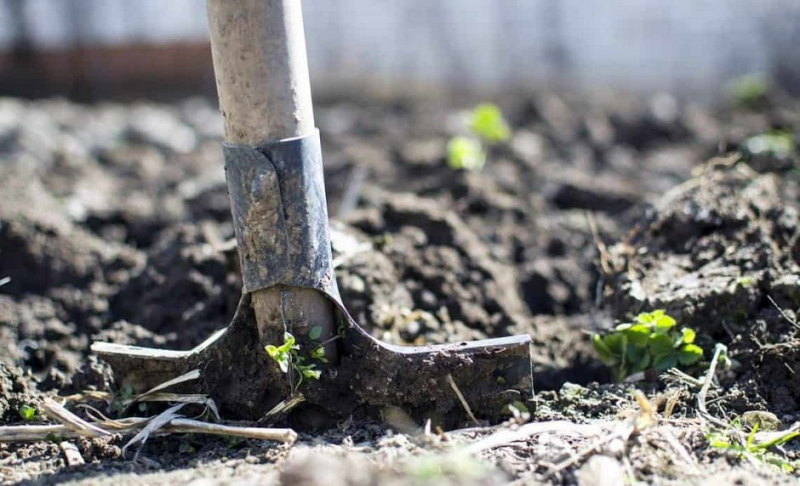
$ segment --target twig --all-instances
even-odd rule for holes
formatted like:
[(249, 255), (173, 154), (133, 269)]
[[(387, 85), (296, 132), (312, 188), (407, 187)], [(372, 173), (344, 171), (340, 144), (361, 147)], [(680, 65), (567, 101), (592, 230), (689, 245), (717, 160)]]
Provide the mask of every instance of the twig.
[(242, 437), (255, 439), (276, 441), (286, 443), (291, 443), (295, 442), (297, 438), (297, 434), (293, 429), (284, 428), (237, 427), (210, 423), (187, 419), (172, 419), (163, 429), (175, 433), (192, 433)]
[(70, 412), (50, 398), (45, 398), (43, 403), (44, 413), (49, 417), (60, 422), (67, 427), (79, 433), (83, 436), (90, 437), (101, 437), (111, 435), (111, 433), (87, 422)]
[[(232, 435), (249, 438), (285, 442), (295, 442), (297, 435), (292, 429), (282, 429), (251, 427), (245, 427), (207, 423), (188, 419), (174, 418), (166, 424), (150, 433), (196, 433), (220, 435)], [(73, 429), (61, 424), (35, 425), (7, 426), (0, 427), (0, 442), (34, 442), (56, 439), (73, 439), (86, 437), (85, 433)], [(130, 433), (150, 423), (154, 419), (149, 417), (132, 417), (124, 419), (97, 422), (93, 425), (122, 434)]]
[(468, 403), (460, 390), (454, 380), (451, 374), (448, 372), (447, 377), (449, 384), (455, 393), (462, 405), (468, 415), (475, 425), (479, 425), (479, 423), (472, 411)]
[(154, 432), (168, 424), (172, 420), (180, 417), (178, 412), (186, 403), (181, 403), (171, 407), (150, 420), (145, 427), (130, 440), (122, 449), (122, 455), (125, 457), (126, 452), (129, 447), (141, 441), (141, 444), (134, 457), (134, 461), (138, 460), (139, 453), (147, 440)]
[(681, 383), (698, 388), (703, 386), (704, 381), (693, 377), (680, 370), (676, 368), (669, 368), (665, 374), (667, 379), (673, 380), (679, 383)]
[(52, 438), (76, 438), (87, 437), (84, 433), (78, 432), (73, 429), (60, 424), (54, 425), (32, 425), (6, 426), (0, 427), (0, 443), (35, 442), (49, 440)]
[(85, 409), (88, 417), (96, 423), (103, 422), (103, 428), (107, 430), (110, 428), (115, 429), (127, 429), (129, 426), (119, 421), (111, 419), (91, 405), (85, 404), (79, 404), (75, 407)]
[(586, 216), (591, 233), (596, 247), (597, 247), (600, 258), (599, 259), (604, 275), (610, 276), (614, 273), (609, 263), (609, 252), (607, 247), (601, 238), (599, 232), (595, 214), (591, 212), (587, 211)]
[(195, 380), (201, 377), (200, 369), (194, 369), (180, 376), (162, 383), (156, 386), (132, 399), (130, 403), (135, 403), (139, 401), (145, 401), (144, 399), (150, 395), (151, 395), (168, 388), (182, 383)]
[(787, 314), (774, 300), (771, 296), (767, 295), (767, 298), (772, 304), (780, 313), (784, 318), (788, 322), (797, 329), (800, 329), (800, 325), (794, 319), (790, 318)]
[(213, 399), (209, 395), (203, 394), (179, 394), (164, 392), (157, 392), (155, 393), (151, 393), (144, 397), (139, 399), (139, 402), (168, 402), (204, 405), (210, 411), (216, 421), (221, 421), (217, 406)]
[(262, 424), (272, 417), (284, 413), (286, 413), (301, 403), (305, 401), (305, 398), (302, 393), (298, 393), (280, 402), (257, 421)]
[(727, 348), (723, 345), (719, 343), (715, 345), (715, 351), (707, 372), (704, 378), (703, 384), (697, 396), (697, 406), (700, 417), (713, 423), (723, 428), (727, 428), (727, 424), (720, 420), (714, 417), (708, 412), (706, 403), (707, 401), (707, 395), (712, 383), (720, 357), (723, 353), (727, 352)]

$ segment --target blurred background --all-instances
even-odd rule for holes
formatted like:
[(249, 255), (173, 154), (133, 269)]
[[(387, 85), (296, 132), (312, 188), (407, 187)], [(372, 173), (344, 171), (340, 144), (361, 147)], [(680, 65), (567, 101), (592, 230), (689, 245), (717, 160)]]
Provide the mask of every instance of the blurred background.
[[(702, 2), (651, 0), (305, 0), (304, 12), (312, 81), (317, 94), (367, 89), (382, 93), (463, 89), (484, 94), (518, 88), (564, 87), (585, 90), (610, 89), (649, 93), (664, 91), (692, 99), (714, 99), (723, 84), (745, 73), (760, 73), (788, 91), (796, 91), (800, 83), (800, 2), (793, 0), (706, 0)], [(159, 98), (214, 93), (204, 0), (1, 0), (0, 5), (0, 94), (30, 97), (61, 95), (84, 100), (135, 97)]]

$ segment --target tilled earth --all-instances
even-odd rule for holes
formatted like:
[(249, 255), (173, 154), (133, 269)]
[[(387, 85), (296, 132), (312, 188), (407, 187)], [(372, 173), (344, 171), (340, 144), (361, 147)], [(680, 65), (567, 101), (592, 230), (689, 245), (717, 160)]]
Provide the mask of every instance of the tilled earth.
[[(536, 402), (530, 405), (533, 421), (566, 420), (612, 434), (646, 412), (632, 397), (633, 384), (616, 385), (592, 352), (589, 336), (639, 312), (664, 308), (682, 324), (696, 328), (708, 362), (715, 342), (727, 345), (732, 363), (709, 393), (710, 412), (727, 421), (753, 410), (771, 411), (786, 427), (800, 419), (800, 340), (794, 318), (800, 299), (800, 222), (797, 211), (798, 179), (794, 155), (724, 155), (742, 149), (747, 138), (779, 128), (800, 135), (800, 102), (775, 95), (751, 107), (684, 105), (665, 95), (646, 100), (545, 92), (498, 99), (514, 131), (511, 141), (491, 148), (488, 165), (479, 173), (449, 169), (444, 157), (447, 138), (459, 130), (459, 106), (428, 99), (324, 101), (316, 109), (321, 132), (338, 280), (344, 302), (356, 320), (382, 340), (402, 344), (438, 343), (528, 333), (533, 339)], [(90, 390), (119, 392), (88, 349), (94, 340), (182, 349), (193, 347), (231, 320), (241, 289), (220, 148), (221, 120), (212, 101), (194, 99), (170, 105), (120, 104), (77, 105), (63, 100), (28, 101), (0, 99), (0, 278), (11, 278), (0, 289), (0, 424), (22, 423), (18, 411), (24, 405), (38, 406), (44, 396), (64, 396)], [(492, 429), (478, 428), (446, 433), (414, 433), (387, 420), (347, 420), (328, 430), (303, 432), (295, 446), (194, 436), (151, 437), (135, 461), (122, 455), (123, 437), (74, 441), (88, 465), (69, 469), (56, 443), (0, 444), (0, 482), (105, 483), (243, 482), (283, 482), (289, 484), (502, 484), (510, 481), (597, 484), (600, 479), (692, 484), (712, 475), (722, 484), (790, 481), (798, 477), (767, 463), (709, 447), (707, 425), (695, 418), (696, 388), (650, 376), (638, 383), (658, 415), (635, 431), (593, 447), (595, 437), (562, 428), (467, 454)], [(791, 443), (778, 453), (790, 464), (796, 457)]]

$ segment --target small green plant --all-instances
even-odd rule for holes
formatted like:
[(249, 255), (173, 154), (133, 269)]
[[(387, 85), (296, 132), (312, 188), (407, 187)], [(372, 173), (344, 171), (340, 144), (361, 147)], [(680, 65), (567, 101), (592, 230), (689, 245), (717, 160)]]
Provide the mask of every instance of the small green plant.
[(23, 404), (19, 409), (19, 415), (24, 421), (29, 422), (34, 420), (37, 414), (37, 409), (27, 404)]
[(629, 375), (649, 369), (661, 372), (673, 367), (690, 366), (702, 358), (704, 350), (694, 343), (696, 332), (689, 328), (677, 329), (675, 320), (662, 310), (656, 310), (652, 312), (639, 314), (632, 323), (624, 323), (619, 325), (612, 331), (602, 336), (596, 333), (592, 337), (593, 346), (601, 361), (612, 370), (617, 381), (621, 381)]
[(511, 131), (497, 105), (485, 103), (479, 105), (467, 114), (467, 127), (470, 132), (468, 136), (456, 136), (450, 139), (447, 145), (447, 159), (450, 168), (473, 171), (479, 171), (485, 166), (487, 147), (508, 140), (511, 135)]
[(727, 88), (728, 93), (733, 103), (738, 106), (745, 107), (752, 107), (765, 100), (770, 90), (770, 84), (768, 80), (765, 76), (758, 74), (750, 74), (739, 77), (728, 83)]
[(296, 341), (294, 337), (291, 333), (286, 332), (284, 335), (284, 340), (283, 344), (277, 347), (273, 345), (267, 345), (265, 348), (266, 352), (270, 358), (278, 364), (280, 369), (284, 373), (288, 373), (289, 371), (292, 359), (291, 355), (293, 350), (300, 349), (295, 345)]
[(793, 156), (796, 150), (794, 136), (789, 132), (781, 130), (774, 130), (758, 135), (752, 136), (745, 140), (742, 146), (747, 155), (758, 156), (768, 156), (785, 158)]
[(478, 171), (483, 168), (486, 162), (486, 154), (480, 141), (470, 138), (462, 136), (458, 136), (452, 138), (447, 145), (447, 155), (448, 165), (452, 168), (473, 171)]
[[(327, 363), (322, 344), (315, 345), (311, 350), (308, 357), (300, 355), (300, 347), (296, 342), (295, 337), (290, 333), (286, 332), (284, 335), (284, 341), (280, 346), (268, 345), (265, 348), (266, 353), (272, 360), (276, 362), (283, 373), (288, 373), (291, 369), (297, 373), (298, 381), (294, 386), (295, 390), (302, 384), (305, 379), (311, 379), (316, 380), (321, 377), (321, 371), (317, 367), (317, 363)], [(320, 338), (322, 331), (321, 326), (314, 326), (309, 332), (308, 336), (312, 341), (316, 341)]]
[(727, 432), (710, 432), (706, 438), (711, 447), (721, 450), (738, 458), (744, 458), (752, 462), (759, 461), (775, 466), (787, 473), (792, 473), (796, 469), (796, 465), (770, 450), (771, 448), (781, 446), (799, 436), (800, 432), (793, 430), (788, 430), (783, 433), (771, 433), (766, 440), (757, 440), (758, 423), (754, 424), (747, 435), (743, 439), (741, 420), (736, 418), (731, 424), (731, 430)]
[(469, 127), (473, 134), (480, 138), (483, 141), (491, 144), (505, 141), (509, 139), (511, 132), (499, 108), (493, 104), (485, 103), (477, 106), (469, 115)]

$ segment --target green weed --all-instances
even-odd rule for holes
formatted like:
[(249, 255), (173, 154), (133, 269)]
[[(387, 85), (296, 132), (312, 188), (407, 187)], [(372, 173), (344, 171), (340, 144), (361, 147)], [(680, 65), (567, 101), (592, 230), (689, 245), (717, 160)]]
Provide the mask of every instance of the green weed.
[[(290, 333), (286, 332), (284, 335), (284, 341), (280, 346), (268, 345), (265, 348), (266, 353), (272, 360), (276, 362), (283, 373), (289, 373), (291, 369), (297, 374), (298, 380), (294, 387), (295, 391), (306, 379), (316, 380), (321, 377), (321, 372), (316, 365), (319, 363), (327, 363), (322, 344), (318, 344), (312, 347), (308, 357), (300, 354), (301, 347), (297, 344), (295, 337)], [(320, 326), (314, 326), (309, 332), (308, 336), (312, 341), (316, 341), (321, 337), (322, 329)]]
[(37, 410), (33, 407), (26, 404), (23, 404), (18, 411), (19, 415), (24, 421), (29, 422), (34, 420), (37, 414)]
[(511, 132), (499, 108), (493, 104), (485, 103), (477, 106), (469, 115), (469, 127), (473, 134), (485, 142), (491, 144), (505, 141), (509, 139)]
[(511, 135), (511, 131), (497, 105), (485, 103), (479, 105), (467, 114), (467, 127), (470, 132), (468, 136), (456, 136), (450, 139), (447, 145), (447, 161), (450, 168), (473, 171), (479, 171), (485, 166), (487, 155), (487, 147), (508, 140)]
[(765, 100), (769, 93), (770, 89), (770, 84), (768, 80), (765, 76), (758, 74), (748, 74), (733, 80), (727, 86), (727, 91), (733, 103), (737, 106), (748, 107), (752, 107)]
[(656, 310), (652, 312), (639, 314), (632, 323), (620, 324), (612, 331), (602, 336), (596, 333), (592, 337), (593, 346), (601, 361), (612, 370), (617, 381), (621, 381), (631, 374), (651, 369), (661, 372), (673, 367), (685, 367), (694, 364), (703, 357), (703, 349), (694, 343), (696, 332), (689, 328), (676, 329), (676, 321), (662, 310)]
[(756, 156), (768, 156), (785, 158), (793, 156), (796, 150), (794, 136), (789, 132), (781, 130), (774, 130), (768, 132), (750, 137), (744, 141), (742, 147), (747, 155)]
[(754, 424), (744, 440), (741, 440), (742, 434), (738, 433), (742, 430), (741, 420), (737, 419), (732, 422), (732, 432), (710, 432), (706, 438), (711, 447), (721, 450), (738, 458), (744, 458), (751, 462), (758, 461), (772, 465), (787, 473), (792, 473), (796, 468), (795, 464), (770, 450), (771, 448), (781, 446), (799, 436), (800, 432), (793, 430), (788, 430), (783, 433), (775, 433), (766, 440), (756, 441), (756, 435), (759, 428), (758, 423)]
[(447, 145), (447, 155), (448, 165), (452, 168), (473, 171), (478, 171), (482, 169), (486, 162), (486, 154), (480, 141), (471, 138), (460, 136), (452, 138)]

